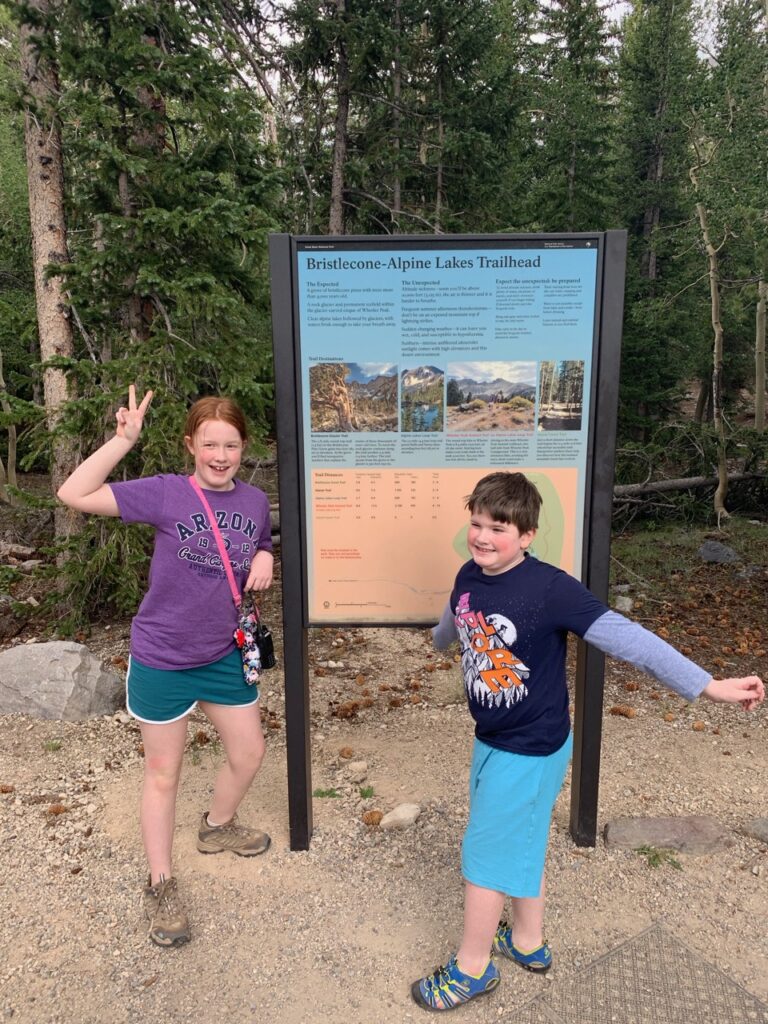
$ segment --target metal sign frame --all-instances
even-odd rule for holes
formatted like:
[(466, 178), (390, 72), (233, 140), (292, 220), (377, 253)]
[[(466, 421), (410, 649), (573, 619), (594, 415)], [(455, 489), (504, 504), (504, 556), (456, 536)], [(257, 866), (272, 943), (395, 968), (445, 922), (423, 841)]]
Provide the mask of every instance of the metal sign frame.
[[(303, 513), (306, 488), (302, 414), (302, 394), (298, 283), (296, 261), (297, 247), (303, 244), (366, 248), (433, 249), (458, 243), (541, 243), (590, 237), (599, 240), (592, 370), (584, 493), (584, 520), (581, 549), (583, 582), (599, 598), (607, 601), (610, 558), (610, 534), (627, 236), (625, 230), (576, 234), (468, 236), (294, 236), (283, 234), (270, 236), (270, 252), (281, 541), (290, 843), (292, 850), (308, 849), (312, 833), (309, 676), (308, 669), (308, 574), (306, 522)], [(579, 641), (575, 686), (574, 747), (571, 798), (571, 832), (577, 845), (594, 845), (596, 836), (604, 677), (604, 655)], [(319, 625), (375, 625), (369, 622), (332, 622)]]

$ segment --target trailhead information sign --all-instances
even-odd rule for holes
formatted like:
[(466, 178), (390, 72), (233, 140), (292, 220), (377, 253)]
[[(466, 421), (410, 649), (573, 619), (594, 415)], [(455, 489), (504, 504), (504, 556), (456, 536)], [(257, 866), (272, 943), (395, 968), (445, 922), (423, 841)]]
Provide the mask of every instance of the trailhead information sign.
[(429, 236), (365, 239), (292, 239), (295, 366), (299, 403), (298, 430), (304, 471), (299, 494), (303, 512), (307, 624), (428, 624), (440, 617), (459, 566), (467, 560), (465, 499), (481, 476), (498, 469), (526, 472), (543, 494), (543, 513), (532, 553), (581, 578), (591, 409), (594, 398), (594, 357), (599, 317), (604, 235), (473, 238)]
[[(627, 232), (613, 230), (572, 234), (441, 236), (270, 236), (270, 257), (279, 483), (283, 618), (292, 640), (283, 646), (291, 849), (307, 849), (312, 832), (312, 802), (308, 631), (313, 626), (427, 626), (440, 618), (460, 566), (468, 559), (466, 498), (482, 476), (497, 470), (523, 471), (536, 482), (544, 501), (533, 554), (579, 577), (603, 601), (608, 593), (614, 455)], [(603, 654), (579, 643), (575, 679), (571, 830), (578, 845), (595, 845), (603, 688)]]

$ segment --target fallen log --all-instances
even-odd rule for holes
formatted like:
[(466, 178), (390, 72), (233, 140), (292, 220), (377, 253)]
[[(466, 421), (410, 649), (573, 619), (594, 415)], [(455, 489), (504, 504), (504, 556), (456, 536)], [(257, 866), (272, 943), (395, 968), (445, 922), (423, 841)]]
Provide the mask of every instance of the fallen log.
[[(651, 481), (635, 484), (616, 485), (613, 489), (614, 502), (625, 497), (640, 495), (691, 489), (707, 486), (717, 486), (719, 479), (715, 476), (711, 477), (697, 476), (697, 477)], [(767, 478), (765, 473), (734, 473), (728, 477), (729, 483), (740, 481)]]

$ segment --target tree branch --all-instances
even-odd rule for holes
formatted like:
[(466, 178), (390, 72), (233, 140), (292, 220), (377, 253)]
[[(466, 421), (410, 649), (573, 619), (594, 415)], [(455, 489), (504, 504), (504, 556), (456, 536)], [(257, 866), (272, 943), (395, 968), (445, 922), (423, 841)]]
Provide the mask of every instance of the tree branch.
[(354, 188), (347, 188), (347, 192), (359, 195), (378, 205), (384, 209), (395, 219), (395, 217), (407, 217), (423, 224), (429, 228), (432, 233), (439, 234), (441, 233), (435, 225), (425, 218), (402, 209), (398, 210), (396, 216), (392, 207), (377, 197), (360, 189)]

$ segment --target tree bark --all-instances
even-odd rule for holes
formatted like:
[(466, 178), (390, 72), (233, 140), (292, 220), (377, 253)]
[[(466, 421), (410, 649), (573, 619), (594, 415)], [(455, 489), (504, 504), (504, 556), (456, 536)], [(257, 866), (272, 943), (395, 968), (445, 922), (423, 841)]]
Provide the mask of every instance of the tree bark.
[(700, 424), (703, 423), (707, 410), (707, 406), (710, 393), (708, 382), (702, 379), (699, 383), (699, 391), (693, 417), (695, 422)]
[[(39, 27), (23, 23), (20, 32), (20, 49), (23, 81), (30, 100), (25, 111), (25, 142), (37, 316), (41, 359), (44, 363), (57, 356), (72, 357), (74, 353), (73, 334), (68, 306), (61, 276), (49, 273), (50, 266), (68, 261), (67, 237), (64, 204), (64, 177), (60, 127), (54, 110), (58, 90), (57, 67), (41, 54), (38, 40), (51, 13), (51, 0), (31, 0), (29, 7), (41, 17), (43, 25)], [(62, 404), (73, 396), (64, 370), (48, 367), (43, 372), (43, 390), (48, 429), (53, 432), (60, 421)], [(52, 445), (51, 477), (54, 493), (76, 465), (76, 448), (74, 439), (55, 436)], [(62, 541), (80, 530), (82, 516), (67, 507), (58, 505), (55, 514), (55, 533), (57, 541)]]
[(711, 321), (713, 329), (712, 409), (714, 424), (718, 440), (718, 476), (719, 482), (714, 495), (714, 508), (719, 524), (722, 518), (729, 515), (725, 507), (725, 500), (728, 488), (728, 476), (726, 460), (726, 451), (725, 428), (722, 405), (723, 337), (718, 252), (711, 240), (706, 208), (702, 202), (698, 202), (695, 207), (699, 222), (708, 262), (708, 274), (710, 287)]
[(707, 209), (702, 197), (699, 176), (701, 171), (713, 159), (719, 142), (712, 146), (708, 155), (704, 155), (698, 141), (694, 136), (692, 143), (697, 162), (689, 168), (689, 176), (696, 198), (695, 209), (707, 258), (710, 298), (711, 320), (713, 332), (712, 388), (711, 392), (713, 421), (717, 436), (718, 482), (713, 501), (718, 524), (729, 515), (725, 507), (725, 499), (728, 487), (725, 428), (722, 404), (723, 338), (721, 316), (721, 302), (719, 260), (718, 251), (711, 239)]
[[(717, 485), (720, 477), (711, 477), (697, 476), (697, 477), (662, 480), (635, 484), (615, 485), (613, 489), (614, 500), (625, 497), (692, 489), (700, 487)], [(739, 472), (728, 475), (731, 482), (764, 478), (765, 474)]]
[(344, 212), (343, 203), (347, 149), (347, 139), (350, 100), (350, 79), (347, 46), (345, 36), (346, 0), (336, 0), (336, 8), (338, 23), (337, 76), (337, 105), (332, 162), (331, 196), (329, 220), (329, 234), (340, 235), (344, 233)]

